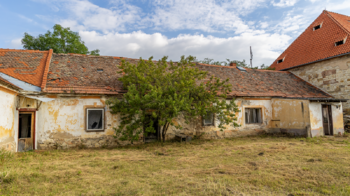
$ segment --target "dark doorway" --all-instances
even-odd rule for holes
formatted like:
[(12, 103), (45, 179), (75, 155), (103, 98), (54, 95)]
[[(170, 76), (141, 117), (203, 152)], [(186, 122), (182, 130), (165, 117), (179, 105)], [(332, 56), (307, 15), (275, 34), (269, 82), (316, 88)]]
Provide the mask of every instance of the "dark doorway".
[(32, 112), (21, 112), (19, 115), (19, 120), (18, 139), (18, 152), (22, 152), (32, 150), (34, 149), (34, 113)]
[(333, 127), (332, 116), (332, 112), (331, 105), (322, 105), (322, 115), (323, 123), (324, 135), (333, 135)]
[(158, 119), (153, 119), (151, 115), (148, 115), (147, 117), (149, 121), (153, 120), (153, 127), (155, 130), (155, 132), (149, 132), (146, 134), (145, 135), (145, 142), (153, 142), (159, 140), (160, 140), (160, 135), (159, 128)]

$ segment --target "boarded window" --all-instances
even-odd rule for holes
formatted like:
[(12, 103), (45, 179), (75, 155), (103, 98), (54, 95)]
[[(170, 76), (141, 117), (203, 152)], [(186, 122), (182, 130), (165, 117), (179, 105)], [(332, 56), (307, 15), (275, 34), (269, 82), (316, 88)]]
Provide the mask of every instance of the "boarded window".
[(251, 124), (262, 123), (262, 121), (261, 108), (246, 108), (245, 111), (245, 123), (247, 124)]
[(86, 122), (86, 130), (89, 131), (97, 131), (104, 130), (104, 109), (102, 108), (90, 108), (92, 109), (87, 109)]
[(207, 113), (203, 118), (203, 125), (206, 126), (213, 126), (214, 124), (214, 114), (211, 112), (207, 112)]

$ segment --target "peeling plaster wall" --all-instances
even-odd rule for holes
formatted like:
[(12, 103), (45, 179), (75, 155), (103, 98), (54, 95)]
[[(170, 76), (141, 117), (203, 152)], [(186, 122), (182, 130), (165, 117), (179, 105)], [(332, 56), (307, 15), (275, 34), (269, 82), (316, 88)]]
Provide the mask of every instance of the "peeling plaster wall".
[[(114, 132), (113, 127), (117, 127), (119, 124), (117, 115), (113, 115), (110, 113), (105, 105), (106, 98), (102, 97), (73, 97), (71, 98), (58, 98), (53, 101), (42, 103), (38, 112), (37, 113), (37, 131), (37, 143), (38, 149), (59, 148), (65, 148), (81, 146), (90, 147), (96, 147), (116, 145), (116, 141), (113, 136)], [(85, 131), (85, 108), (104, 107), (105, 109), (105, 130), (97, 132), (89, 132)]]
[[(311, 133), (312, 137), (319, 136), (324, 136), (323, 124), (322, 113), (322, 104), (326, 104), (327, 103), (317, 102), (311, 102), (309, 106), (310, 110), (311, 131)], [(342, 135), (344, 133), (342, 105), (341, 103), (332, 103), (332, 110), (333, 130), (333, 134), (336, 135), (340, 134)]]
[(272, 120), (270, 126), (271, 130), (278, 132), (286, 133), (297, 136), (307, 136), (307, 129), (310, 125), (309, 104), (309, 100), (287, 99), (272, 99), (272, 106), (273, 110), (272, 115)]
[[(57, 98), (53, 101), (42, 103), (37, 114), (37, 145), (38, 149), (61, 148), (67, 148), (83, 146), (86, 147), (94, 147), (111, 146), (120, 144), (118, 140), (113, 137), (114, 133), (113, 127), (119, 127), (119, 119), (118, 115), (112, 115), (109, 110), (105, 105), (106, 97), (93, 97), (61, 97)], [(267, 132), (283, 132), (299, 136), (306, 136), (307, 131), (307, 127), (316, 127), (319, 125), (310, 124), (310, 115), (313, 120), (317, 113), (314, 106), (309, 104), (309, 100), (264, 98), (237, 98), (235, 101), (240, 111), (236, 113), (237, 121), (240, 127), (226, 126), (222, 132), (218, 126), (220, 122), (216, 120), (213, 126), (203, 126), (200, 117), (187, 125), (182, 117), (173, 120), (175, 125), (181, 125), (183, 129), (177, 129), (173, 125), (169, 129), (165, 139), (173, 139), (176, 134), (183, 134), (191, 136), (201, 136), (202, 139), (213, 139), (231, 137), (236, 137), (261, 134)], [(89, 132), (85, 131), (85, 108), (104, 107), (106, 111), (105, 114), (105, 130), (101, 132)], [(246, 108), (261, 108), (262, 114), (262, 124), (246, 124), (244, 112)], [(336, 129), (341, 131), (342, 115), (337, 109), (333, 115)]]
[[(182, 134), (195, 136), (199, 136), (204, 139), (211, 139), (231, 137), (237, 137), (253, 135), (257, 135), (269, 131), (269, 124), (271, 120), (272, 109), (271, 104), (271, 99), (269, 98), (254, 99), (246, 98), (238, 98), (234, 101), (238, 107), (240, 111), (236, 113), (237, 120), (236, 123), (240, 125), (239, 127), (227, 126), (222, 132), (218, 126), (220, 122), (216, 120), (213, 126), (202, 126), (202, 120), (200, 119), (195, 120), (194, 123), (186, 124), (182, 118), (174, 119), (175, 125), (179, 124), (184, 128), (180, 130), (170, 126), (167, 135), (167, 139), (173, 139), (175, 136), (175, 134)], [(244, 112), (245, 108), (261, 108), (262, 112), (262, 124), (246, 124)]]
[(4, 87), (0, 86), (0, 106), (1, 110), (0, 115), (0, 148), (4, 148), (10, 151), (16, 151), (16, 133), (18, 128), (17, 127), (17, 119), (16, 117), (18, 114), (16, 110), (16, 93), (12, 92)]

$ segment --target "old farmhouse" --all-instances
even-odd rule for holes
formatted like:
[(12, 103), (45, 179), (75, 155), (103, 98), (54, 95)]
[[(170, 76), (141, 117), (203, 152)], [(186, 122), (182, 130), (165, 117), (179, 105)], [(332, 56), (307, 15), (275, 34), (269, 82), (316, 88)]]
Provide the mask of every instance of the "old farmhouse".
[[(112, 115), (104, 102), (111, 97), (123, 96), (124, 91), (117, 72), (122, 57), (92, 56), (73, 54), (56, 54), (51, 51), (40, 51), (0, 49), (0, 147), (13, 151), (23, 151), (35, 149), (70, 148), (82, 146), (90, 147), (113, 146), (121, 143), (113, 137), (114, 133), (113, 127), (117, 127), (119, 122), (118, 115)], [(168, 132), (167, 138), (172, 140), (178, 132), (187, 135), (203, 135), (203, 138), (220, 138), (252, 135), (267, 132), (281, 132), (301, 136), (340, 135), (344, 133), (342, 106), (343, 99), (338, 99), (287, 71), (256, 70), (237, 67), (233, 64), (229, 66), (218, 66), (197, 63), (196, 67), (222, 79), (228, 79), (232, 85), (232, 92), (230, 99), (234, 98), (240, 110), (237, 114), (239, 127), (228, 127), (223, 131), (219, 131), (214, 114), (209, 115), (198, 121), (185, 125), (182, 119), (174, 119), (174, 123), (181, 123), (185, 129), (179, 130), (172, 126)], [(137, 63), (138, 59), (123, 58), (132, 63)], [(322, 115), (327, 115), (328, 122), (324, 121)]]
[[(350, 99), (350, 17), (324, 10), (321, 14), (273, 63), (271, 67), (277, 70), (289, 71), (301, 78), (307, 81), (330, 94), (338, 99)], [(348, 125), (348, 129), (350, 130), (350, 101), (343, 104), (345, 121)], [(326, 112), (327, 108), (323, 108), (325, 114)], [(322, 120), (327, 121), (326, 116)]]

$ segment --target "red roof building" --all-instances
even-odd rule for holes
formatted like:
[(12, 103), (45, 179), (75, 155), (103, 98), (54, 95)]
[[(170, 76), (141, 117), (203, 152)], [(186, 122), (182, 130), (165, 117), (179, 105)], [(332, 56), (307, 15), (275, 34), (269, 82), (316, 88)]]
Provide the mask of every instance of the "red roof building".
[(350, 54), (350, 17), (325, 10), (315, 21), (310, 24), (310, 25), (283, 53), (272, 63), (271, 68), (275, 68), (277, 70), (285, 70), (314, 63), (343, 55)]

